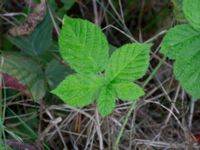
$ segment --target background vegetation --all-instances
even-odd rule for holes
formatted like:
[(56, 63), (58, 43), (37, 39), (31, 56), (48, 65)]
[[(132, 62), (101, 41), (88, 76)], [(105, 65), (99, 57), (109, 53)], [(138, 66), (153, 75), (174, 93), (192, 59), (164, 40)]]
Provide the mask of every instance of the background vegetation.
[[(19, 32), (9, 30), (12, 28), (20, 25), (26, 18), (30, 18), (31, 13), (41, 1), (37, 0), (2, 0), (0, 3), (0, 48), (1, 52), (0, 67), (0, 89), (0, 149), (24, 149), (35, 150), (42, 149), (49, 150), (74, 149), (87, 150), (106, 149), (110, 150), (114, 147), (121, 150), (143, 149), (175, 149), (179, 150), (183, 149), (200, 149), (198, 142), (200, 138), (199, 117), (199, 102), (194, 102), (191, 98), (181, 87), (175, 79), (173, 72), (173, 61), (166, 59), (160, 52), (160, 45), (163, 37), (169, 28), (177, 24), (187, 23), (182, 11), (182, 0), (68, 0), (48, 0), (46, 10), (46, 15), (43, 16), (40, 8), (41, 18), (33, 29), (24, 30), (25, 26), (19, 31), (26, 35), (15, 36)], [(100, 26), (107, 37), (110, 44), (110, 53), (124, 44), (137, 41), (147, 43), (154, 42), (151, 52), (150, 64), (145, 76), (136, 83), (144, 88), (146, 95), (135, 103), (118, 100), (114, 112), (107, 117), (103, 118), (97, 114), (96, 104), (92, 104), (82, 109), (77, 109), (65, 104), (59, 99), (50, 93), (67, 75), (73, 72), (68, 65), (63, 62), (58, 51), (58, 38), (62, 24), (62, 19), (65, 14), (74, 18), (81, 18), (89, 20)]]

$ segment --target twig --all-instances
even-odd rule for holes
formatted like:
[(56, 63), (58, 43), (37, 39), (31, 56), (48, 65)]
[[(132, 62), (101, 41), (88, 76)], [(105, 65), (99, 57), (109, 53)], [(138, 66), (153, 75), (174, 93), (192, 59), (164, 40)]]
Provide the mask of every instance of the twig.
[(136, 40), (131, 36), (126, 33), (120, 29), (112, 25), (109, 25), (105, 27), (101, 30), (104, 30), (108, 28), (112, 28), (118, 31), (124, 35), (128, 38), (133, 42), (137, 43), (139, 41)]
[(60, 30), (58, 26), (59, 25), (57, 25), (51, 10), (49, 6), (47, 6), (48, 8), (49, 13), (52, 21), (57, 34), (58, 36), (60, 34)]
[[(0, 128), (2, 131), (1, 126), (3, 125), (3, 118), (2, 120), (3, 116), (2, 118), (3, 114), (3, 100), (2, 87), (2, 73), (0, 73)], [(1, 130), (0, 132), (0, 141), (4, 141), (2, 139), (2, 132)]]
[(119, 0), (120, 13), (121, 13), (122, 22), (125, 24), (124, 14), (123, 11), (122, 4), (121, 0)]
[(164, 30), (160, 32), (151, 38), (144, 42), (147, 43), (151, 43), (152, 42), (167, 32), (167, 30)]
[(99, 139), (99, 142), (100, 150), (104, 150), (103, 142), (103, 138), (100, 126), (100, 120), (98, 111), (97, 109), (95, 113), (97, 124), (96, 128)]
[(93, 4), (94, 17), (94, 21), (96, 25), (99, 25), (98, 17), (98, 13), (96, 0), (92, 0)]
[(195, 104), (196, 101), (193, 99), (192, 98), (190, 105), (190, 112), (188, 120), (188, 127), (190, 131), (192, 127), (193, 116)]
[(129, 117), (134, 109), (135, 107), (135, 105), (137, 101), (136, 101), (134, 102), (133, 102), (126, 116), (125, 115), (125, 120), (124, 120), (121, 128), (116, 140), (113, 148), (115, 150), (119, 149), (118, 148), (119, 143), (123, 133), (126, 125), (128, 121)]
[[(0, 73), (0, 122), (1, 120), (0, 125), (1, 129), (0, 134), (0, 141), (6, 142), (4, 141), (5, 139), (5, 133), (3, 125), (4, 125), (5, 114), (6, 108), (6, 102), (4, 98), (3, 99), (3, 94), (6, 94), (4, 93), (3, 92), (3, 76), (1, 72)], [(0, 58), (0, 67), (2, 67), (4, 63), (4, 60), (2, 56)]]
[[(60, 122), (60, 119), (57, 120), (53, 122), (52, 122), (56, 129), (59, 135), (64, 147), (64, 150), (68, 150), (68, 149), (63, 136), (57, 124), (57, 122)], [(48, 109), (45, 110), (47, 115), (49, 116), (51, 120), (55, 120)]]
[(138, 24), (139, 32), (139, 41), (142, 42), (143, 42), (143, 40), (141, 28), (142, 20), (143, 16), (143, 12), (145, 4), (145, 0), (142, 0), (141, 9), (140, 13), (139, 14)]
[(23, 13), (19, 12), (21, 13), (15, 12), (11, 12), (13, 13), (8, 13), (0, 14), (0, 16), (10, 17), (17, 16), (22, 16), (27, 17), (27, 14)]

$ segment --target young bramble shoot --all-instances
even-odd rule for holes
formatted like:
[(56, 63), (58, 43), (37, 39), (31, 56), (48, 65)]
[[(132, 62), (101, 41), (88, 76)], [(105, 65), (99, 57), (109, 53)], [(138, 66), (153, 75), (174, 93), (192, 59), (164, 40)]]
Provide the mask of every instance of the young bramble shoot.
[(60, 53), (64, 61), (72, 67), (76, 73), (73, 74), (66, 77), (66, 79), (59, 84), (52, 92), (60, 98), (67, 104), (71, 105), (71, 106), (80, 108), (88, 105), (93, 103), (96, 99), (99, 113), (104, 117), (111, 113), (115, 107), (116, 102), (115, 102), (118, 98), (124, 101), (134, 101), (144, 95), (143, 89), (138, 85), (132, 82), (144, 76), (149, 64), (149, 53), (151, 44), (141, 44), (137, 43), (133, 44), (127, 44), (118, 49), (112, 54), (111, 58), (109, 58), (109, 46), (106, 38), (101, 29), (94, 24), (86, 20), (78, 19), (73, 19), (68, 17), (64, 17), (64, 22), (59, 39)]
[(164, 38), (161, 45), (161, 52), (171, 59), (175, 60), (175, 64), (174, 71), (176, 79), (180, 81), (180, 83), (187, 92), (196, 100), (200, 98), (200, 68), (199, 70), (200, 62), (200, 1), (198, 0), (183, 0), (183, 10), (185, 17), (188, 21), (189, 22), (188, 24), (178, 25), (170, 29)]

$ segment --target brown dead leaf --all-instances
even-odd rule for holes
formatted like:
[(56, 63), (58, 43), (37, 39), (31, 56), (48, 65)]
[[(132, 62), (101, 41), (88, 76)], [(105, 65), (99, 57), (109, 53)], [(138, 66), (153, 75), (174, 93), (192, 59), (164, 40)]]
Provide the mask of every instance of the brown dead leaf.
[(32, 13), (29, 14), (25, 21), (21, 23), (22, 24), (16, 27), (14, 27), (9, 30), (9, 34), (11, 34), (13, 36), (25, 36), (30, 35), (38, 24), (44, 19), (46, 12), (46, 3), (47, 2), (43, 1), (35, 7), (32, 12)]

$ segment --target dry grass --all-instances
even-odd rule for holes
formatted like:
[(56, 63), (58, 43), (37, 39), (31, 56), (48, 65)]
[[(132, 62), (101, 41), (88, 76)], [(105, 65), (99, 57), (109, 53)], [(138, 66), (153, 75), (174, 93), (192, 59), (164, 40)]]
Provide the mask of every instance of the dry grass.
[[(124, 42), (134, 41), (147, 42), (154, 42), (156, 46), (153, 47), (151, 53), (151, 64), (145, 78), (137, 82), (145, 88), (146, 95), (136, 103), (124, 102), (119, 100), (116, 108), (112, 114), (105, 118), (101, 118), (96, 111), (96, 106), (92, 105), (86, 108), (80, 109), (73, 108), (64, 104), (49, 104), (43, 100), (42, 102), (34, 103), (30, 100), (19, 94), (6, 98), (6, 104), (3, 106), (11, 109), (17, 107), (21, 110), (21, 114), (17, 114), (23, 121), (27, 122), (33, 118), (39, 118), (37, 131), (38, 137), (36, 142), (31, 144), (43, 149), (45, 143), (54, 150), (68, 149), (81, 150), (110, 150), (114, 147), (120, 150), (196, 150), (200, 149), (200, 145), (195, 141), (194, 134), (199, 132), (199, 114), (198, 107), (199, 103), (194, 104), (189, 96), (182, 90), (177, 81), (175, 81), (172, 71), (173, 67), (171, 62), (167, 60), (159, 53), (161, 36), (166, 32), (167, 28), (175, 23), (173, 17), (169, 14), (170, 17), (162, 20), (167, 22), (157, 30), (147, 34), (142, 32), (143, 26), (142, 21), (146, 14), (144, 14), (148, 1), (142, 0), (140, 11), (138, 15), (137, 30), (133, 31), (126, 23), (124, 13), (123, 2), (120, 0), (117, 9), (111, 0), (105, 1), (96, 0), (84, 2), (77, 0), (77, 6), (80, 8), (80, 12), (83, 17), (87, 16), (89, 11), (93, 15), (87, 18), (92, 18), (94, 22), (104, 27), (104, 31), (108, 35), (110, 42), (116, 45), (120, 45)], [(166, 6), (160, 0), (151, 0), (152, 9), (161, 9)], [(3, 14), (0, 17), (9, 23), (14, 21), (9, 19), (6, 16), (10, 15), (13, 19), (15, 15), (21, 15), (17, 13), (7, 12), (3, 10)], [(27, 141), (23, 136), (20, 137), (14, 133), (5, 130), (5, 133), (11, 135), (16, 142)], [(4, 117), (4, 126), (14, 129), (18, 125), (8, 121), (10, 118)], [(32, 108), (38, 110), (37, 112), (28, 114), (25, 110)], [(57, 20), (53, 20), (57, 32), (59, 32)], [(114, 16), (111, 23), (109, 13), (110, 13)], [(113, 23), (113, 20), (118, 20), (118, 23)], [(128, 113), (127, 122), (125, 120), (127, 115)], [(94, 8), (91, 12), (89, 8)], [(124, 131), (119, 134), (120, 130)]]

